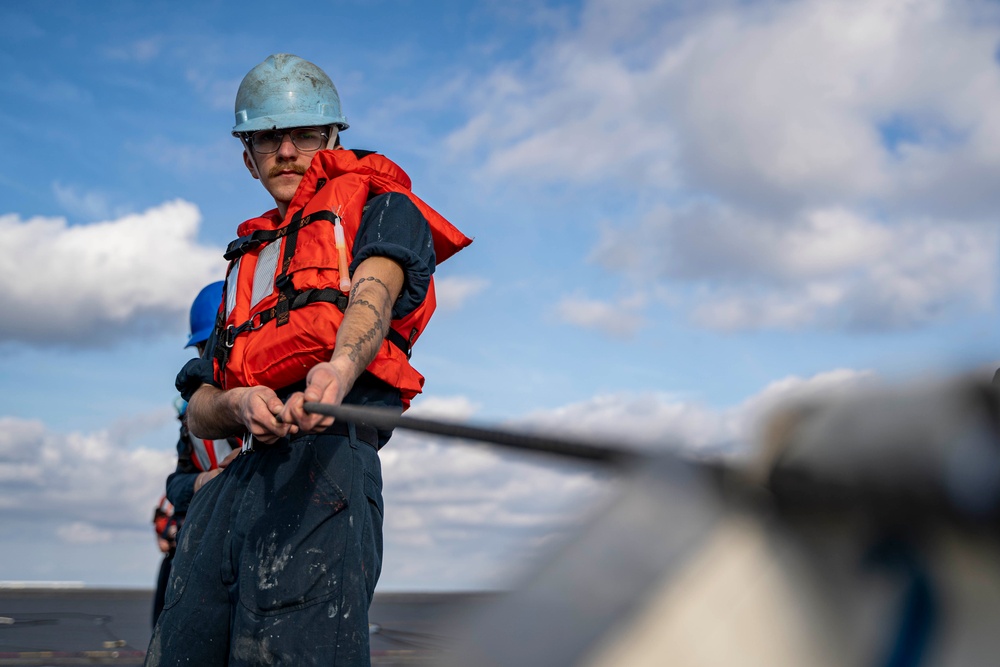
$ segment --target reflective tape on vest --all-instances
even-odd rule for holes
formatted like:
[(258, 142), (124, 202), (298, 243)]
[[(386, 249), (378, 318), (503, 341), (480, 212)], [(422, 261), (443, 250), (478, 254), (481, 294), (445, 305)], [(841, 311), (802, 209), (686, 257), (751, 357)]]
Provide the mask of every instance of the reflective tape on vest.
[(193, 462), (198, 469), (202, 471), (207, 471), (217, 468), (219, 464), (227, 455), (233, 451), (233, 447), (228, 440), (224, 439), (212, 440), (205, 440), (193, 437), (189, 437), (192, 447), (192, 458)]
[(237, 260), (229, 274), (226, 281), (226, 299), (225, 310), (227, 320), (234, 309), (236, 303), (237, 293), (237, 285), (239, 278), (240, 260)]
[(274, 289), (275, 272), (277, 268), (281, 244), (279, 239), (264, 247), (259, 254), (254, 274), (252, 297), (250, 304), (251, 311), (265, 298), (271, 295)]

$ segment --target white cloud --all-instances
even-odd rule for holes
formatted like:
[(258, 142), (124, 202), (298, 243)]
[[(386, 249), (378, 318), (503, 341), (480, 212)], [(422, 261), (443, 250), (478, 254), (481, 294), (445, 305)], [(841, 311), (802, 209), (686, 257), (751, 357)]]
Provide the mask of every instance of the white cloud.
[(710, 16), (686, 37), (686, 49), (668, 76), (670, 107), (677, 111), (675, 129), (683, 141), (682, 158), (693, 182), (733, 200), (764, 204), (859, 202), (874, 196), (904, 209), (925, 207), (930, 202), (957, 204), (956, 187), (974, 208), (984, 212), (996, 198), (988, 184), (996, 179), (1000, 149), (991, 108), (1000, 98), (1000, 77), (994, 55), (1000, 28), (986, 4), (938, 0), (880, 0), (861, 4), (847, 0), (815, 0), (720, 12)]
[[(50, 431), (41, 423), (2, 416), (0, 423), (0, 513), (5, 523), (26, 522), (48, 526), (52, 534), (72, 543), (104, 542), (121, 533), (145, 528), (151, 518), (153, 508), (163, 492), (166, 477), (174, 468), (176, 457), (172, 451), (161, 451), (132, 446), (129, 439), (114, 438), (109, 431), (63, 434)], [(158, 413), (146, 420), (152, 428), (175, 418), (169, 413)], [(127, 428), (110, 430), (125, 434), (132, 430)], [(6, 471), (17, 470), (17, 475), (2, 474)]]
[[(386, 551), (381, 589), (457, 589), (501, 586), (514, 570), (537, 556), (539, 548), (567, 530), (577, 510), (599, 501), (603, 487), (598, 481), (600, 471), (560, 466), (545, 458), (515, 456), (500, 448), (412, 433), (399, 429), (381, 452), (386, 510), (385, 529)], [(415, 416), (463, 423), (475, 414), (478, 407), (463, 395), (419, 401), (413, 410)]]
[(806, 378), (791, 376), (770, 383), (759, 392), (733, 407), (718, 410), (693, 399), (658, 393), (602, 395), (557, 409), (527, 415), (523, 421), (537, 428), (571, 437), (594, 439), (633, 448), (666, 450), (685, 453), (702, 453), (709, 452), (742, 455), (754, 453), (761, 419), (776, 406), (789, 400), (834, 395), (838, 392), (857, 388), (873, 381), (875, 377), (870, 371), (838, 369)]
[[(721, 206), (700, 206), (678, 211), (662, 208), (650, 214), (634, 230), (607, 230), (592, 254), (593, 260), (634, 277), (638, 281), (660, 278), (662, 284), (677, 287), (685, 283), (699, 286), (689, 297), (694, 320), (707, 327), (724, 330), (813, 327), (876, 330), (914, 327), (960, 312), (992, 308), (997, 278), (997, 256), (1000, 233), (995, 225), (906, 218), (887, 223), (841, 208), (809, 210), (780, 223)], [(640, 245), (630, 240), (639, 237), (647, 240)]]
[(624, 5), (605, 0), (587, 3), (578, 28), (565, 32), (525, 63), (503, 63), (480, 87), (467, 94), (473, 117), (446, 144), (459, 154), (489, 148), (483, 167), (487, 176), (589, 182), (611, 178), (658, 188), (686, 188), (768, 208), (864, 201), (876, 196), (902, 206), (934, 200), (963, 201), (980, 211), (998, 201), (991, 184), (1000, 176), (1000, 123), (990, 111), (1000, 100), (1000, 74), (994, 57), (1000, 26), (985, 3), (938, 0), (878, 0), (862, 3), (846, 0), (803, 0), (795, 2), (712, 3), (665, 17), (654, 3)]
[(434, 279), (435, 287), (435, 292), (438, 308), (445, 310), (458, 310), (470, 299), (476, 297), (487, 289), (490, 285), (490, 281), (482, 278), (457, 276), (445, 276)]
[(618, 302), (612, 303), (576, 296), (562, 298), (556, 305), (555, 314), (561, 321), (585, 328), (597, 330), (612, 338), (628, 338), (634, 335), (644, 322), (639, 312), (644, 299), (634, 297)]
[[(605, 181), (633, 192), (641, 209), (609, 224), (608, 238), (593, 253), (606, 265), (625, 274), (640, 299), (663, 286), (646, 284), (642, 271), (651, 271), (671, 286), (670, 303), (687, 302), (694, 322), (713, 329), (802, 328), (879, 330), (915, 327), (992, 305), (997, 269), (997, 208), (1000, 204), (1000, 118), (992, 110), (1000, 106), (1000, 68), (997, 64), (1000, 16), (989, 3), (940, 0), (818, 0), (682, 3), (667, 10), (659, 4), (590, 0), (577, 21), (519, 62), (504, 62), (465, 96), (471, 119), (445, 143), (457, 158), (477, 160), (484, 178), (566, 184), (591, 189)], [(569, 299), (558, 308), (563, 320), (620, 337), (642, 326), (641, 312), (589, 300)], [(648, 219), (638, 230), (632, 220)]]
[(429, 418), (462, 420), (470, 417), (477, 412), (480, 406), (464, 396), (441, 397), (437, 396), (421, 396), (415, 400), (411, 408), (407, 411), (407, 415)]
[(6, 288), (0, 296), (0, 308), (11, 314), (0, 323), (0, 340), (16, 340), (34, 344), (98, 345), (140, 332), (156, 332), (166, 326), (172, 332), (183, 322), (193, 297), (207, 283), (221, 278), (226, 268), (219, 249), (201, 245), (196, 238), (201, 216), (195, 206), (179, 199), (140, 213), (105, 222), (71, 226), (62, 218), (32, 218), (25, 220), (14, 214), (0, 215), (0, 281)]
[(52, 185), (53, 191), (57, 202), (70, 213), (77, 217), (89, 220), (96, 220), (112, 216), (112, 208), (107, 194), (91, 190), (84, 192), (73, 186), (66, 186), (57, 182)]
[(602, 488), (596, 481), (593, 470), (563, 469), (546, 460), (521, 459), (479, 444), (448, 442), (398, 431), (382, 453), (386, 511), (385, 535), (386, 545), (382, 590), (398, 588), (481, 588), (501, 585), (515, 566), (523, 566), (543, 544), (566, 530), (577, 510), (599, 500)]
[(9, 579), (81, 580), (93, 585), (153, 587), (159, 557), (151, 522), (153, 511), (164, 491), (166, 476), (175, 468), (176, 454), (171, 450), (159, 451), (135, 445), (139, 434), (136, 424), (146, 423), (151, 431), (168, 420), (176, 425), (174, 414), (160, 412), (150, 415), (139, 415), (128, 424), (90, 433), (57, 433), (40, 422), (0, 416), (0, 560)]
[(60, 526), (56, 529), (56, 534), (61, 540), (70, 545), (81, 544), (93, 544), (108, 543), (112, 541), (114, 536), (113, 532), (109, 530), (101, 528), (93, 524), (86, 522), (73, 522), (73, 523)]
[(733, 435), (755, 451), (761, 446), (760, 437), (766, 421), (776, 409), (801, 401), (813, 401), (823, 399), (835, 399), (847, 393), (868, 388), (879, 382), (878, 376), (870, 370), (835, 369), (809, 377), (790, 376), (770, 382), (759, 392), (750, 397), (728, 412)]

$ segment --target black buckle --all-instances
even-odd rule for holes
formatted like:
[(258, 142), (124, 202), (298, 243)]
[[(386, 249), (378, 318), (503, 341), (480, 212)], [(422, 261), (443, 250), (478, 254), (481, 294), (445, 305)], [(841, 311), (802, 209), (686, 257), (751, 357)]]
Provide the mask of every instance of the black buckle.
[(251, 235), (241, 237), (233, 241), (229, 244), (223, 257), (228, 261), (232, 261), (253, 250), (262, 245), (263, 241)]
[(264, 311), (258, 311), (252, 315), (250, 319), (238, 326), (232, 325), (227, 326), (223, 331), (222, 342), (226, 348), (232, 348), (235, 342), (237, 336), (246, 331), (254, 331), (259, 329), (266, 324), (264, 317)]

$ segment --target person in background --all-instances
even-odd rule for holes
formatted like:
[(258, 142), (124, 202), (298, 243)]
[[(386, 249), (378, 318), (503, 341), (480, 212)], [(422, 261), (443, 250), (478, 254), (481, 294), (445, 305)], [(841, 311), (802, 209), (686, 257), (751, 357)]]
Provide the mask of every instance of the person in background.
[(169, 575), (171, 562), (176, 548), (176, 523), (173, 518), (173, 508), (164, 494), (154, 511), (153, 522), (158, 547), (163, 556), (158, 573), (152, 613), (152, 622), (154, 626), (163, 607), (164, 596), (166, 585)]
[[(176, 549), (176, 536), (183, 522), (192, 498), (204, 485), (220, 473), (238, 452), (242, 443), (238, 438), (204, 440), (192, 436), (187, 426), (186, 414), (187, 402), (179, 396), (175, 403), (180, 423), (180, 432), (177, 444), (177, 464), (174, 472), (167, 477), (165, 494), (154, 516), (160, 549), (164, 554), (157, 581), (152, 618), (154, 627), (164, 606), (165, 593), (171, 565)], [(192, 304), (189, 317), (190, 331), (185, 348), (196, 347), (199, 357), (204, 354), (206, 343), (212, 334), (222, 298), (223, 280), (208, 285), (201, 290)]]

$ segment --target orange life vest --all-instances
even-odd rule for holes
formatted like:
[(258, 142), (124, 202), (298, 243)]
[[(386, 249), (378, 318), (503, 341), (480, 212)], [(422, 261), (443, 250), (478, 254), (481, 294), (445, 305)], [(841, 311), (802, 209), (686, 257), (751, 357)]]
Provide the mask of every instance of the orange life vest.
[[(315, 155), (282, 221), (275, 210), (241, 224), (238, 229), (239, 238), (230, 244), (225, 256), (230, 262), (218, 323), (215, 362), (215, 380), (224, 388), (263, 385), (277, 390), (301, 381), (315, 364), (330, 360), (350, 289), (341, 290), (336, 227), (342, 227), (348, 265), (366, 201), (372, 196), (393, 192), (409, 198), (429, 222), (438, 265), (472, 241), (410, 191), (410, 179), (397, 164), (378, 154), (345, 150), (322, 150)], [(400, 391), (404, 407), (421, 391), (424, 379), (409, 363), (410, 347), (423, 331), (435, 308), (433, 277), (423, 303), (405, 317), (391, 321), (391, 328), (367, 371)]]

